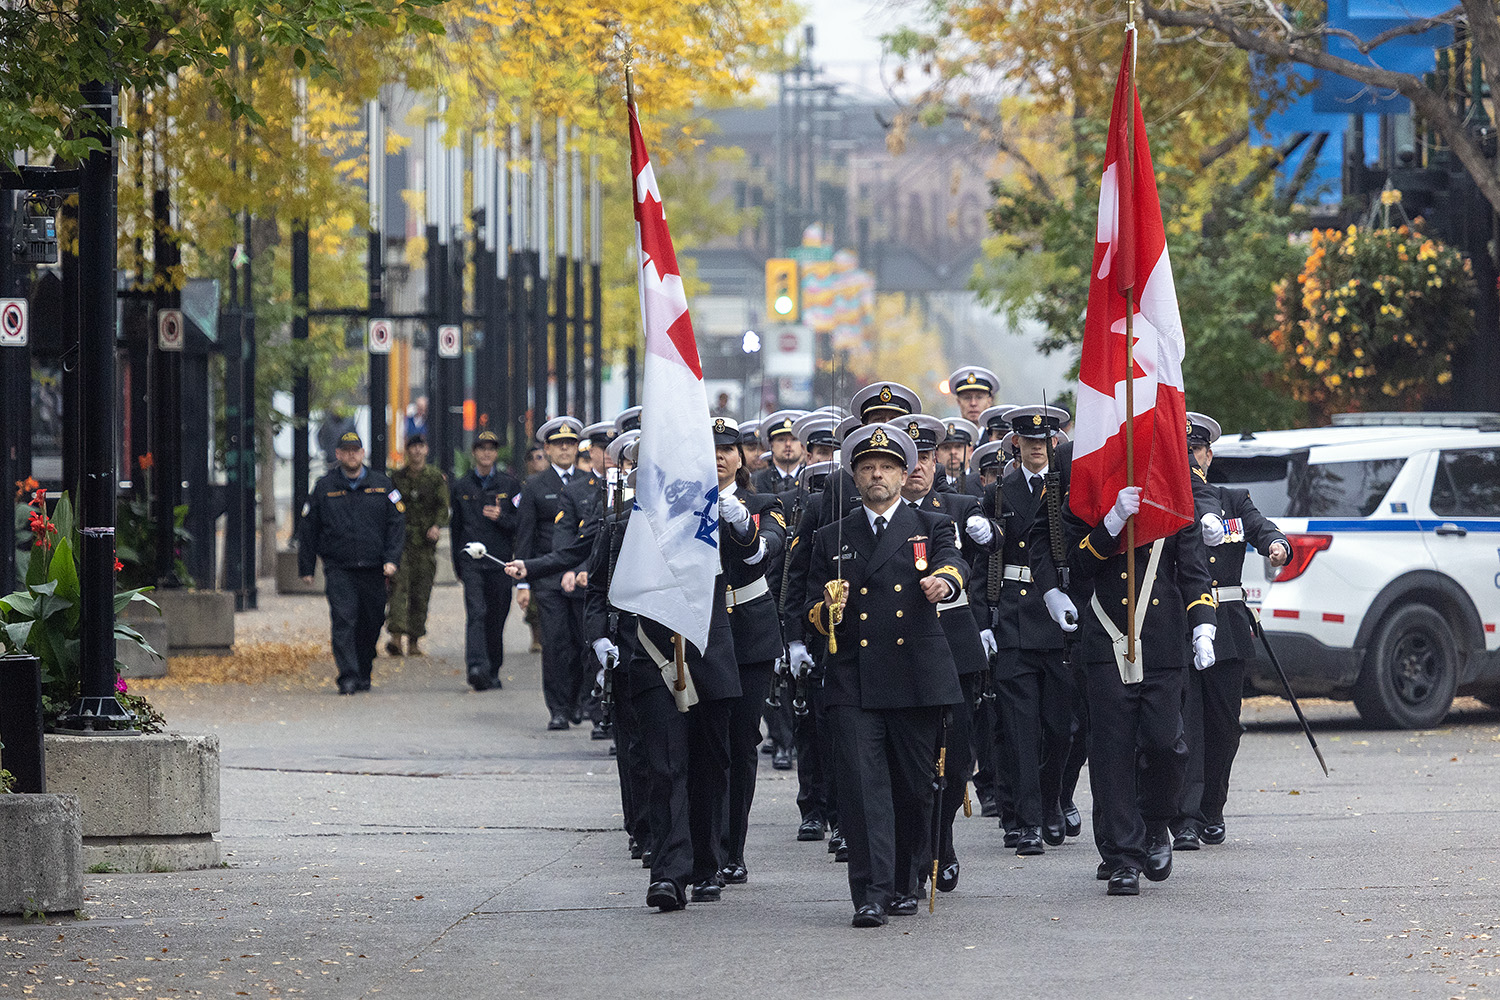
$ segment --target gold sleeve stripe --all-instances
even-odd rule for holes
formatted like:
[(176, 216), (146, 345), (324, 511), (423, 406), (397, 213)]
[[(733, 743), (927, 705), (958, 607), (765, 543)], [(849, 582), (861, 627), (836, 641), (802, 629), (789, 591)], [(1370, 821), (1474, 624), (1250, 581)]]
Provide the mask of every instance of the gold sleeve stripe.
[(554, 519), (554, 523), (561, 523), (563, 516), (563, 512), (559, 511)]
[(824, 602), (820, 601), (811, 608), (808, 615), (809, 622), (821, 634), (826, 636), (828, 631), (823, 622), (824, 616)]
[(794, 549), (801, 540), (801, 536), (794, 536), (788, 550)]
[(786, 522), (783, 516), (779, 513), (773, 510), (768, 513), (784, 528), (786, 527)]
[(1205, 594), (1188, 605), (1186, 610), (1190, 610), (1194, 607), (1201, 604), (1205, 605), (1212, 609), (1216, 608), (1216, 604), (1213, 598), (1210, 594)]
[(1104, 560), (1106, 557), (1100, 554), (1092, 545), (1089, 537), (1085, 536), (1080, 543), (1079, 547), (1091, 553), (1096, 559)]
[(958, 589), (962, 590), (964, 586), (964, 579), (957, 567), (950, 565), (944, 565), (933, 571), (932, 576), (949, 576), (955, 583)]

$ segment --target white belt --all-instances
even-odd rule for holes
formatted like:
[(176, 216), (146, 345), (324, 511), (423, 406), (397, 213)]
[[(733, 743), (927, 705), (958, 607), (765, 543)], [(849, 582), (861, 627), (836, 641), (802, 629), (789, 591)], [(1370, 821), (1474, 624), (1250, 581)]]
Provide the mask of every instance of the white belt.
[(1122, 682), (1127, 685), (1140, 683), (1144, 680), (1141, 641), (1144, 621), (1155, 579), (1164, 539), (1159, 539), (1153, 543), (1141, 593), (1136, 602), (1135, 611), (1136, 658), (1133, 662), (1126, 659), (1128, 641), (1126, 635), (1117, 628), (1100, 603), (1096, 589), (1091, 601), (1091, 606), (1112, 642), (1113, 651)]
[(1005, 565), (1002, 576), (1004, 580), (1015, 581), (1027, 583), (1033, 582), (1032, 574), (1029, 566), (1009, 565)]
[(1238, 601), (1243, 602), (1245, 599), (1245, 591), (1243, 587), (1235, 586), (1237, 587), (1215, 587), (1212, 591), (1216, 604), (1221, 604), (1227, 601)]
[(733, 609), (736, 605), (744, 604), (769, 593), (769, 587), (767, 578), (763, 576), (739, 589), (726, 588), (726, 604), (728, 609)]
[(675, 652), (669, 656), (663, 654), (649, 638), (638, 623), (637, 636), (644, 650), (660, 671), (664, 682), (674, 698), (678, 711), (684, 713), (699, 700), (688, 666), (684, 662), (683, 673), (686, 684), (684, 690), (678, 691), (675, 686), (676, 670)]
[(951, 601), (946, 601), (938, 603), (938, 611), (950, 610), (969, 606), (969, 596), (966, 590), (959, 590), (958, 596)]

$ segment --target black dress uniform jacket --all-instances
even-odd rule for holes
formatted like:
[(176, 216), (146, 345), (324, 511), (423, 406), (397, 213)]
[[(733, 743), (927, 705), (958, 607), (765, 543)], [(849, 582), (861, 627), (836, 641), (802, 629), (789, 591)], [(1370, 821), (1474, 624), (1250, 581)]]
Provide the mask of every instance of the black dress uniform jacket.
[(773, 462), (751, 474), (751, 481), (754, 491), (759, 494), (782, 494), (797, 488), (802, 466), (795, 468), (790, 475), (784, 474)]
[[(734, 497), (750, 511), (752, 532), (748, 539), (742, 539), (721, 520), (721, 562), (725, 587), (726, 610), (731, 624), (737, 661), (742, 665), (774, 661), (783, 654), (784, 647), (776, 601), (768, 575), (771, 569), (778, 566), (785, 543), (785, 524), (779, 497), (737, 491)], [(767, 591), (742, 603), (735, 599), (735, 593), (750, 587), (760, 580), (767, 580)], [(754, 557), (762, 540), (766, 541), (766, 555), (752, 565), (743, 560)]]
[[(977, 592), (971, 581), (968, 591), (969, 603), (965, 606), (949, 607), (947, 602), (939, 606), (939, 618), (953, 654), (959, 675), (982, 672), (988, 668), (988, 662), (979, 633), (981, 629), (989, 627), (989, 610), (982, 591)], [(978, 498), (966, 493), (929, 491), (917, 504), (918, 509), (947, 516), (953, 519), (959, 536), (961, 554), (967, 566), (972, 567), (988, 560), (990, 553), (1001, 548), (1004, 541), (1000, 525), (991, 519), (992, 538), (988, 544), (981, 546), (970, 537), (966, 529), (967, 520), (974, 515), (983, 516)]]
[[(1278, 541), (1290, 547), (1285, 535), (1256, 508), (1247, 490), (1206, 483), (1217, 496), (1216, 512), (1228, 523), (1234, 519), (1240, 520), (1242, 537), (1237, 541), (1226, 541), (1220, 545), (1207, 548), (1208, 568), (1212, 586), (1216, 588), (1240, 587), (1248, 543), (1263, 555), (1268, 553), (1271, 545)], [(1217, 609), (1216, 660), (1254, 659), (1257, 653), (1251, 612), (1243, 600), (1220, 601)]]
[[(829, 706), (847, 705), (869, 710), (950, 705), (963, 701), (953, 656), (934, 604), (928, 601), (917, 580), (930, 574), (949, 581), (957, 592), (964, 588), (968, 570), (955, 543), (955, 522), (945, 515), (915, 510), (900, 501), (888, 511), (889, 522), (878, 543), (863, 506), (844, 517), (841, 536), (838, 524), (823, 526), (814, 537), (807, 591), (811, 600), (804, 609), (805, 619), (818, 635), (828, 636), (830, 625), (822, 591), (826, 582), (838, 576), (839, 565), (850, 590), (841, 623), (834, 628), (838, 652), (829, 651), (825, 660), (824, 692)], [(915, 568), (919, 558), (926, 558), (926, 569)]]
[[(550, 465), (545, 469), (528, 477), (521, 491), (521, 501), (517, 509), (518, 523), (516, 535), (515, 557), (528, 561), (552, 552), (553, 530), (561, 515), (564, 484), (557, 470)], [(550, 572), (534, 576), (528, 571), (527, 581), (535, 589), (560, 590), (562, 573), (575, 567), (552, 567)], [(582, 475), (575, 472), (569, 481), (575, 481)]]
[(366, 467), (352, 489), (342, 469), (336, 468), (319, 478), (310, 494), (302, 520), (298, 559), (299, 576), (312, 576), (316, 557), (322, 557), (325, 567), (349, 569), (380, 567), (387, 563), (399, 564), (405, 538), (404, 506), (390, 479), (382, 473)]
[(585, 570), (604, 508), (605, 482), (601, 477), (591, 472), (575, 474), (559, 496), (559, 513), (552, 526), (550, 552), (527, 561), (528, 578), (535, 576), (546, 577), (554, 574)]
[[(477, 541), (484, 545), (488, 553), (502, 560), (509, 560), (513, 553), (518, 522), (515, 500), (520, 491), (520, 482), (515, 476), (497, 466), (493, 468), (488, 480), (483, 479), (472, 469), (457, 481), (451, 490), (452, 508), (450, 526), (452, 556), (456, 572), (466, 565), (476, 565), (482, 572), (502, 572), (504, 567), (488, 559), (474, 560), (464, 553), (464, 545)], [(500, 511), (499, 520), (492, 521), (482, 514), (483, 507), (497, 504)]]
[(787, 575), (786, 590), (782, 597), (784, 631), (788, 641), (799, 640), (806, 642), (810, 651), (821, 638), (816, 631), (808, 627), (805, 611), (807, 602), (821, 598), (821, 583), (809, 587), (808, 576), (812, 563), (812, 543), (819, 528), (835, 523), (842, 516), (862, 510), (863, 504), (858, 488), (848, 470), (839, 469), (827, 479), (823, 490), (810, 496), (798, 522), (797, 530), (786, 556), (792, 562)]
[[(1065, 648), (1064, 632), (1050, 619), (1043, 598), (1045, 590), (1035, 579), (1031, 581), (1005, 579), (1002, 584), (998, 604), (998, 626), (995, 631), (997, 646), (1002, 649), (1023, 649), (1046, 650)], [(1032, 494), (1025, 469), (1017, 469), (1005, 475), (998, 486), (1002, 502), (1002, 519), (1006, 529), (1002, 561), (1004, 566), (1031, 567), (1032, 527), (1039, 518), (1044, 520), (1044, 499), (1041, 491)]]

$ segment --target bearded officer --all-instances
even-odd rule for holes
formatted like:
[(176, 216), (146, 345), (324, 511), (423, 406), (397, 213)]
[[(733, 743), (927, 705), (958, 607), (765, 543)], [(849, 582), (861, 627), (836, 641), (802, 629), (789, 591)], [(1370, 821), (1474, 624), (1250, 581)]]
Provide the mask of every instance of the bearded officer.
[(948, 377), (949, 389), (954, 395), (957, 402), (960, 416), (965, 420), (978, 424), (980, 415), (994, 404), (994, 394), (998, 390), (999, 380), (994, 372), (984, 367), (969, 365), (956, 370)]
[(1199, 518), (1217, 610), (1217, 630), (1214, 640), (1214, 663), (1190, 674), (1184, 710), (1185, 737), (1189, 751), (1188, 776), (1179, 813), (1173, 823), (1175, 849), (1197, 850), (1200, 842), (1216, 846), (1225, 840), (1224, 806), (1227, 799), (1231, 767), (1241, 739), (1240, 713), (1246, 660), (1256, 655), (1253, 614), (1246, 605), (1242, 576), (1247, 545), (1264, 554), (1272, 567), (1284, 566), (1291, 553), (1286, 536), (1256, 508), (1247, 490), (1208, 483), (1206, 473), (1213, 459), (1212, 445), (1222, 433), (1218, 423), (1202, 413), (1188, 412), (1188, 442), (1197, 465), (1195, 501), (1205, 490), (1213, 506)]
[[(963, 591), (938, 605), (938, 614), (956, 665), (964, 698), (953, 710), (947, 736), (946, 788), (939, 806), (941, 817), (937, 890), (950, 892), (958, 885), (960, 866), (953, 843), (953, 821), (967, 798), (967, 786), (975, 766), (975, 716), (994, 638), (982, 635), (978, 621), (989, 619), (982, 592)], [(940, 493), (932, 485), (940, 473), (935, 460), (946, 430), (945, 422), (925, 414), (906, 418), (906, 430), (916, 447), (917, 459), (908, 474), (901, 492), (902, 501), (915, 509), (949, 516), (960, 529), (960, 550), (968, 567), (978, 566), (1003, 544), (999, 522), (983, 515), (978, 498), (965, 493)], [(924, 860), (920, 874), (928, 874)]]
[(298, 551), (299, 574), (305, 583), (312, 583), (316, 557), (323, 559), (326, 594), (330, 610), (332, 647), (338, 670), (337, 686), (341, 695), (370, 690), (372, 667), (386, 606), (386, 580), (396, 575), (406, 533), (402, 496), (385, 475), (364, 465), (365, 451), (357, 431), (345, 431), (335, 445), (337, 465), (317, 481), (304, 507)]
[(955, 544), (956, 526), (950, 517), (901, 504), (900, 491), (917, 452), (904, 427), (875, 423), (856, 430), (844, 442), (861, 500), (860, 508), (818, 530), (813, 545), (805, 619), (816, 633), (829, 638), (824, 683), (840, 799), (840, 822), (848, 847), (850, 886), (856, 927), (883, 926), (889, 913), (904, 915), (916, 912), (914, 861), (931, 857), (928, 840), (934, 803), (933, 780), (942, 714), (963, 698), (954, 661), (937, 612), (938, 603), (962, 593), (967, 569)]
[(1190, 660), (1201, 669), (1212, 666), (1216, 617), (1200, 524), (1194, 521), (1168, 537), (1136, 549), (1137, 660), (1142, 679), (1127, 685), (1124, 637), (1128, 579), (1127, 558), (1121, 550), (1127, 519), (1141, 510), (1141, 487), (1124, 487), (1098, 525), (1089, 525), (1070, 510), (1064, 513), (1065, 541), (1074, 599), (1080, 606), (1080, 625), (1073, 649), (1086, 680), (1090, 733), (1089, 760), (1095, 840), (1102, 859), (1095, 876), (1108, 882), (1108, 895), (1138, 895), (1141, 872), (1153, 881), (1164, 881), (1172, 871), (1172, 837), (1169, 824), (1177, 812), (1187, 761), (1180, 710)]
[(797, 477), (804, 463), (803, 447), (794, 430), (797, 420), (806, 415), (806, 411), (789, 409), (775, 411), (760, 422), (759, 435), (771, 452), (771, 462), (751, 476), (755, 492), (761, 494), (782, 494), (795, 488)]
[[(575, 701), (581, 673), (593, 674), (583, 659), (581, 641), (584, 591), (577, 589), (575, 576), (564, 586), (565, 570), (553, 567), (544, 575), (528, 575), (528, 582), (517, 585), (519, 603), (524, 610), (534, 596), (540, 608), (543, 637), (542, 659), (544, 698), (549, 715), (548, 730), (565, 730), (582, 720), (582, 712)], [(535, 435), (547, 454), (548, 467), (526, 479), (517, 510), (516, 558), (524, 561), (547, 555), (552, 551), (553, 527), (561, 516), (561, 495), (576, 474), (574, 465), (583, 424), (571, 416), (561, 416), (545, 422)]]

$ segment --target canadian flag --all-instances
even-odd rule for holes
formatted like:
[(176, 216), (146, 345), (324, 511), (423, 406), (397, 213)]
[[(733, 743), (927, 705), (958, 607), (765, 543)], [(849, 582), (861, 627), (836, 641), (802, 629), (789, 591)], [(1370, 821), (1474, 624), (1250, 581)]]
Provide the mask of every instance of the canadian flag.
[(718, 481), (706, 390), (684, 288), (654, 174), (633, 103), (629, 109), (632, 170), (638, 239), (639, 291), (646, 346), (635, 500), (618, 561), (622, 570), (611, 579), (610, 600), (615, 607), (642, 615), (678, 633), (702, 652), (706, 649), (720, 558), (718, 548)]
[[(1133, 420), (1134, 484), (1143, 488), (1141, 509), (1135, 520), (1135, 544), (1144, 545), (1171, 534), (1195, 520), (1186, 439), (1187, 422), (1182, 367), (1185, 345), (1148, 141), (1133, 78), (1135, 31), (1129, 28), (1114, 96), (1099, 203), (1097, 231), (1080, 366), (1069, 508), (1090, 525), (1098, 524), (1113, 505), (1119, 490), (1127, 485), (1126, 420)], [(1126, 393), (1126, 303), (1132, 308), (1134, 413), (1128, 412)], [(1134, 117), (1133, 169), (1128, 155), (1127, 114)]]

